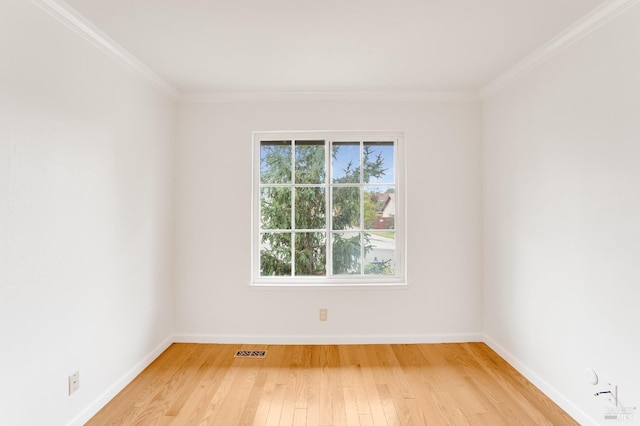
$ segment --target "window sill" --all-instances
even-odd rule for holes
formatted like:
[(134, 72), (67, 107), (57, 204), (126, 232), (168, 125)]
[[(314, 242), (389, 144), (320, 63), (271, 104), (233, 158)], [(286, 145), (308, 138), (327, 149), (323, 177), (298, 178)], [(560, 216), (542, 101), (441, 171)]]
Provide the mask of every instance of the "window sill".
[(275, 289), (279, 290), (286, 289), (311, 289), (315, 290), (322, 289), (332, 290), (341, 289), (404, 289), (408, 288), (408, 284), (404, 278), (388, 279), (380, 279), (370, 278), (342, 280), (338, 278), (334, 279), (321, 278), (315, 279), (308, 277), (303, 278), (284, 280), (280, 278), (266, 278), (254, 279), (249, 286), (252, 289)]

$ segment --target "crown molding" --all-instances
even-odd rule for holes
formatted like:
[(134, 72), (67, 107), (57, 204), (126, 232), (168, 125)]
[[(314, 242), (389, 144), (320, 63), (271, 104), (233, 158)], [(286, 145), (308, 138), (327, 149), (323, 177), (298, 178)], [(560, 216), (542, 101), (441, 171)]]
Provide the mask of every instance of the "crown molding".
[(104, 53), (123, 65), (154, 88), (172, 100), (182, 103), (283, 102), (298, 102), (302, 101), (323, 102), (339, 101), (366, 102), (478, 102), (489, 97), (518, 80), (541, 64), (580, 40), (611, 19), (638, 4), (640, 0), (608, 0), (528, 56), (508, 69), (477, 92), (469, 91), (343, 91), (223, 92), (180, 93), (152, 70), (109, 37), (62, 0), (30, 0)]
[(485, 85), (478, 93), (480, 100), (486, 99), (519, 79), (543, 63), (588, 35), (599, 27), (618, 15), (638, 4), (640, 0), (609, 0), (599, 6), (522, 60), (508, 69), (492, 81)]
[(172, 100), (177, 101), (179, 97), (178, 91), (165, 81), (152, 70), (109, 37), (62, 0), (30, 0), (34, 3), (103, 52), (113, 59), (126, 67), (135, 74), (140, 77), (158, 91)]
[(266, 102), (300, 102), (304, 101), (319, 102), (387, 102), (391, 101), (400, 102), (478, 102), (480, 99), (476, 92), (404, 91), (311, 91), (269, 92), (217, 92), (182, 94), (177, 101), (181, 103), (193, 104), (204, 103)]

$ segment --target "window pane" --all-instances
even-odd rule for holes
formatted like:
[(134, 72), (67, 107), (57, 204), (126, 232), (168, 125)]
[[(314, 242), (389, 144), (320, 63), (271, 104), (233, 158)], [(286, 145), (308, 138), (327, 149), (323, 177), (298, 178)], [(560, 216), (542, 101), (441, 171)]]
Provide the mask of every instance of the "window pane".
[(325, 150), (324, 141), (296, 141), (295, 146), (295, 183), (300, 184), (321, 184), (325, 182)]
[(268, 187), (261, 190), (261, 229), (291, 229), (291, 189), (279, 187), (273, 188)]
[(295, 197), (295, 225), (296, 229), (326, 229), (325, 217), (326, 201), (324, 188), (308, 187), (296, 188)]
[(332, 190), (332, 230), (339, 230), (360, 229), (360, 187), (334, 187)]
[(291, 141), (263, 141), (260, 145), (260, 175), (261, 183), (274, 183), (278, 184), (291, 183)]
[(360, 183), (360, 142), (334, 142), (332, 145), (332, 183)]
[(364, 187), (364, 211), (365, 229), (395, 229), (395, 196), (394, 187)]
[(334, 233), (332, 242), (333, 268), (333, 274), (337, 275), (350, 274), (360, 274), (361, 270), (361, 233)]
[(391, 275), (395, 273), (395, 232), (389, 231), (390, 232), (370, 233), (365, 233), (365, 263), (364, 268), (365, 274), (376, 275)]
[(363, 178), (365, 183), (394, 183), (395, 170), (394, 166), (395, 162), (394, 157), (394, 142), (365, 142), (363, 152), (364, 156), (363, 169)]
[(291, 233), (264, 233), (261, 235), (260, 254), (260, 276), (291, 276)]
[(307, 276), (326, 275), (326, 240), (325, 233), (315, 232), (303, 233), (295, 233), (295, 276)]

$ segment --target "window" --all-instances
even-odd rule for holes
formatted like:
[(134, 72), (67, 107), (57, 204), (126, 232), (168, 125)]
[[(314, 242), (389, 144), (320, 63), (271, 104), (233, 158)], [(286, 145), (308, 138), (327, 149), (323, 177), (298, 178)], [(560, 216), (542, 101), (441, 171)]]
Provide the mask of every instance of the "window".
[(404, 200), (402, 184), (402, 142), (400, 133), (312, 132), (255, 132), (253, 141), (254, 169), (252, 254), (253, 285), (338, 285), (397, 284), (404, 283)]

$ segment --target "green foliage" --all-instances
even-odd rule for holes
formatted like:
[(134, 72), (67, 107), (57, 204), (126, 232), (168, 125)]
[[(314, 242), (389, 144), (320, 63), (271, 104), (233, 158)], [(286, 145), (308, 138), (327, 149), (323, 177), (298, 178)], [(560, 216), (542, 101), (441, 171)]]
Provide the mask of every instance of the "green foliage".
[(291, 189), (280, 187), (267, 187), (262, 189), (261, 194), (261, 217), (263, 229), (291, 229)]
[(325, 188), (311, 187), (295, 188), (295, 229), (325, 229), (326, 219), (325, 208), (326, 210), (325, 195)]
[(296, 250), (295, 255), (296, 275), (307, 276), (322, 275), (326, 275), (326, 246), (324, 233), (318, 233), (304, 232), (302, 233), (296, 233)]
[(384, 160), (381, 153), (379, 153), (372, 159), (372, 149), (369, 145), (365, 145), (363, 151), (363, 183), (369, 183), (372, 177), (376, 178), (380, 178), (384, 175), (387, 170), (383, 168)]
[(360, 234), (334, 234), (333, 245), (333, 274), (360, 274), (360, 247), (361, 243), (360, 238)]
[(325, 181), (325, 152), (324, 143), (310, 142), (308, 143), (297, 143), (295, 150), (296, 155), (295, 162), (295, 182), (298, 184), (323, 184)]
[(372, 262), (365, 265), (365, 274), (376, 275), (387, 275), (392, 273), (391, 263), (391, 259), (386, 259), (388, 260), (376, 261)]
[(370, 192), (364, 194), (364, 215), (365, 229), (371, 229), (374, 227), (374, 223), (377, 217), (378, 205), (376, 194)]
[(266, 184), (276, 184), (291, 183), (291, 146), (290, 142), (266, 142), (261, 145), (261, 183)]
[(335, 187), (333, 190), (333, 195), (332, 199), (333, 203), (333, 230), (344, 230), (358, 228), (360, 220), (360, 191), (359, 187)]
[[(319, 187), (272, 187), (263, 185), (291, 183), (292, 148), (285, 143), (266, 143), (261, 145), (261, 182), (263, 186), (261, 197), (261, 217), (263, 233), (261, 237), (261, 275), (287, 276), (292, 274), (292, 245), (290, 232), (269, 232), (268, 230), (291, 230), (291, 205), (295, 204), (294, 228), (310, 232), (295, 232), (295, 274), (303, 276), (326, 275), (326, 197), (324, 185), (326, 176), (324, 143), (309, 142), (295, 145), (295, 184), (311, 184)], [(368, 234), (352, 233), (333, 233), (333, 274), (347, 274), (360, 273), (361, 253), (365, 254), (371, 249)], [(360, 186), (345, 186), (333, 188), (332, 203), (333, 231), (361, 230), (360, 217)], [(346, 165), (340, 178), (334, 179), (334, 183), (359, 183), (361, 171), (365, 183), (385, 175), (384, 162), (381, 154), (373, 155), (371, 147), (365, 145), (363, 150), (362, 171), (350, 162)], [(375, 203), (365, 196), (365, 222), (375, 220)], [(332, 153), (334, 160), (340, 155), (338, 146), (334, 146)]]
[(260, 260), (261, 275), (266, 276), (290, 276), (292, 272), (291, 261), (291, 233), (264, 233), (261, 238), (261, 242), (264, 248), (261, 249)]

